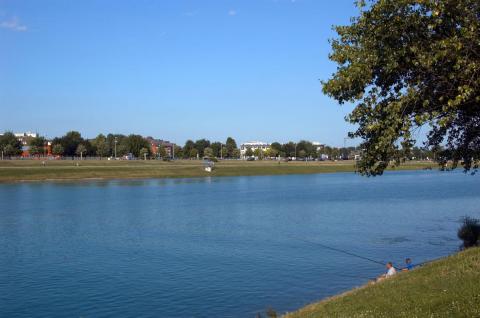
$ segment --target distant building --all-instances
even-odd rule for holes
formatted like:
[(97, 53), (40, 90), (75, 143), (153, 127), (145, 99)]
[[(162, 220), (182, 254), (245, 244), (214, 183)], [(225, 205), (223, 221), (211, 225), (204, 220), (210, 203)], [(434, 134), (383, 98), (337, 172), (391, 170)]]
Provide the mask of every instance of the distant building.
[(35, 138), (39, 136), (39, 134), (38, 133), (28, 132), (23, 132), (21, 133), (14, 133), (14, 134), (17, 138), (26, 137), (30, 137)]
[(166, 157), (173, 158), (174, 156), (174, 150), (175, 144), (168, 141), (163, 140), (159, 139), (154, 139), (153, 137), (149, 136), (145, 138), (149, 143), (150, 145), (150, 149), (153, 154), (158, 154), (159, 152), (159, 148), (160, 150), (162, 146), (165, 149)]
[(241, 158), (245, 159), (246, 157), (246, 152), (249, 148), (253, 151), (257, 150), (255, 149), (260, 149), (263, 151), (265, 151), (269, 149), (271, 144), (259, 141), (249, 141), (251, 142), (246, 142), (240, 145), (240, 154)]
[(38, 133), (28, 132), (23, 132), (21, 133), (14, 133), (15, 137), (22, 143), (22, 146), (28, 146), (28, 143), (29, 145), (31, 139), (36, 138), (40, 135)]
[(325, 146), (325, 144), (321, 144), (320, 142), (313, 141), (315, 142), (312, 142), (312, 144), (315, 148), (316, 146), (316, 151), (318, 151), (322, 150)]

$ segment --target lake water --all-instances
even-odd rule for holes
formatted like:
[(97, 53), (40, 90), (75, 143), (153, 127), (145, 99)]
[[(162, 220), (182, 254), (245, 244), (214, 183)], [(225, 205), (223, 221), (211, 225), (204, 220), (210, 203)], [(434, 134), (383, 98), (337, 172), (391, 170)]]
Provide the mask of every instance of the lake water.
[(310, 243), (317, 242), (356, 253), (373, 259), (401, 264), (406, 256), (418, 262), (450, 254), (458, 249), (460, 243), (455, 235), (462, 215), (480, 216), (480, 177), (467, 175), (460, 172), (413, 171), (386, 173), (383, 177), (366, 178), (350, 173), (330, 174), (165, 180), (0, 184), (0, 317), (253, 317), (270, 306), (279, 312), (291, 311), (308, 303), (362, 284), (384, 271), (382, 266)]

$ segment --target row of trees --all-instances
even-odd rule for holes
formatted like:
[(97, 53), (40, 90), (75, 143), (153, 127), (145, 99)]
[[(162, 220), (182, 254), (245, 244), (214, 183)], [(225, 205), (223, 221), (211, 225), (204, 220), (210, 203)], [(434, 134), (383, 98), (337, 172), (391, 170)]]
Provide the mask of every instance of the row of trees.
[(335, 159), (348, 158), (354, 155), (357, 150), (355, 147), (343, 148), (332, 147), (328, 146), (320, 147), (306, 140), (302, 140), (297, 143), (291, 141), (287, 143), (282, 144), (278, 142), (273, 142), (267, 150), (247, 148), (245, 154), (248, 158), (254, 156), (260, 159), (265, 158), (271, 158), (280, 157), (284, 158), (291, 157), (299, 158), (303, 159), (308, 158), (312, 159), (323, 158)]
[[(131, 153), (134, 157), (165, 158), (169, 155), (164, 146), (160, 145), (156, 153), (152, 153), (152, 149), (149, 141), (140, 135), (131, 134), (127, 136), (120, 134), (99, 135), (93, 139), (84, 139), (78, 131), (70, 131), (63, 136), (52, 139), (52, 154), (62, 156), (96, 156), (100, 157), (117, 156), (123, 156)], [(254, 156), (260, 159), (267, 158), (285, 157), (308, 158), (315, 159), (319, 158), (338, 159), (351, 159), (361, 154), (361, 150), (354, 147), (341, 148), (326, 146), (320, 148), (309, 141), (302, 140), (297, 143), (291, 141), (286, 143), (273, 142), (267, 150), (255, 149), (247, 149), (245, 154), (248, 158)], [(183, 147), (175, 145), (171, 152), (177, 158), (187, 159), (209, 157), (236, 159), (240, 157), (240, 151), (234, 138), (228, 137), (225, 143), (219, 142), (212, 142), (206, 139), (201, 139), (194, 141), (188, 139)], [(14, 134), (9, 131), (0, 136), (0, 148), (5, 156), (15, 156), (22, 153), (22, 144)], [(441, 153), (442, 149), (430, 149), (414, 147), (404, 155), (411, 159), (435, 159), (436, 153)], [(47, 141), (43, 136), (29, 139), (29, 153), (34, 156), (46, 153)]]
[(188, 159), (189, 158), (205, 157), (228, 158), (232, 159), (240, 157), (240, 151), (237, 147), (236, 141), (232, 138), (228, 137), (225, 143), (219, 142), (211, 142), (206, 139), (200, 139), (195, 142), (191, 140), (187, 140), (183, 148), (179, 147), (175, 149), (175, 153), (177, 157)]
[(54, 155), (71, 156), (93, 156), (104, 157), (117, 155), (118, 156), (123, 156), (130, 153), (137, 157), (146, 155), (151, 156), (150, 143), (140, 135), (131, 134), (127, 136), (120, 134), (108, 134), (107, 136), (100, 134), (92, 140), (84, 139), (78, 131), (71, 131), (60, 137), (54, 138), (52, 142), (52, 152)]

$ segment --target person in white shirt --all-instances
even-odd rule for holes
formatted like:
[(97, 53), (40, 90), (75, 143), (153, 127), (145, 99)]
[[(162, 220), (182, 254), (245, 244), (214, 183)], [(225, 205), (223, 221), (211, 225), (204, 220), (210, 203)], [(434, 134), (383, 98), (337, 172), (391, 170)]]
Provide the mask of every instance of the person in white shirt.
[(388, 262), (386, 266), (387, 270), (387, 273), (386, 271), (385, 277), (390, 277), (396, 274), (396, 270), (393, 266), (392, 262)]
[(394, 267), (392, 262), (388, 262), (386, 265), (387, 272), (379, 277), (377, 280), (378, 281), (382, 280), (386, 278), (392, 277), (393, 276), (397, 273), (395, 268)]

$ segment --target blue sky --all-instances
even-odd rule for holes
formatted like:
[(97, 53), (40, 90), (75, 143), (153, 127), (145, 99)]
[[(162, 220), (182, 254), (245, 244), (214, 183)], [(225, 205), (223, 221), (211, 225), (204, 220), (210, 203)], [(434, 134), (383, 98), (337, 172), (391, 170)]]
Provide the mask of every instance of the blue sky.
[(239, 142), (250, 140), (281, 141), (307, 139), (340, 146), (351, 127), (343, 119), (352, 106), (341, 106), (322, 94), (318, 79), (327, 79), (337, 67), (328, 60), (329, 46), (328, 39), (334, 36), (331, 25), (346, 24), (357, 12), (352, 0), (325, 1), (313, 0), (171, 1), (136, 0), (126, 1), (48, 1), (0, 0), (0, 130), (36, 131), (49, 137), (61, 135), (70, 130), (77, 130), (87, 137), (110, 132), (149, 135), (182, 143), (187, 139), (225, 140), (227, 136), (233, 136)]

